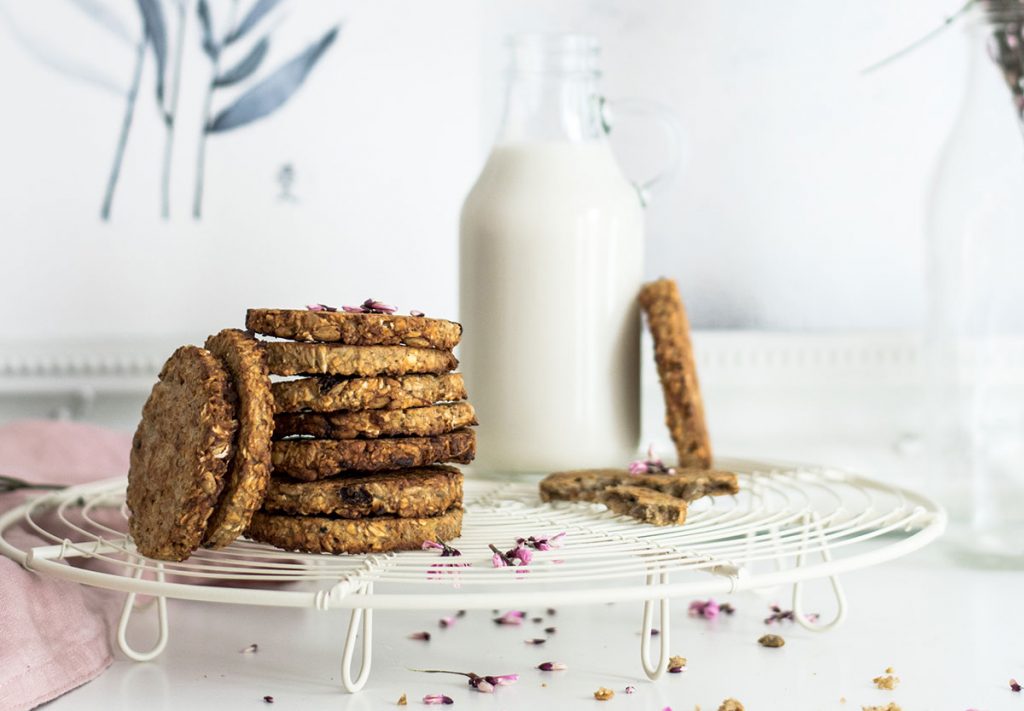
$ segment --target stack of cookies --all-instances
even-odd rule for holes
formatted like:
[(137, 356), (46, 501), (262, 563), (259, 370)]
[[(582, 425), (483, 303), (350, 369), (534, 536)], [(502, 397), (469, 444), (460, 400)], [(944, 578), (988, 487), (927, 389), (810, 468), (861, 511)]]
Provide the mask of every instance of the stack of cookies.
[[(139, 553), (156, 559), (181, 561), (200, 547), (221, 548), (242, 535), (292, 551), (358, 553), (420, 548), (425, 540), (458, 538), (462, 528), (462, 473), (445, 463), (468, 463), (475, 456), (475, 413), (469, 404), (452, 350), (462, 334), (460, 324), (416, 315), (394, 315), (386, 305), (368, 300), (363, 307), (341, 312), (319, 305), (303, 311), (254, 309), (247, 314), (248, 331), (228, 329), (208, 339), (204, 348), (183, 345), (166, 362), (144, 408), (133, 442), (127, 494), (130, 533)], [(287, 340), (257, 341), (252, 332)], [(272, 383), (271, 374), (292, 378)]]
[(367, 301), (358, 312), (340, 311), (319, 305), (303, 310), (249, 309), (245, 325), (252, 331), (279, 339), (262, 342), (270, 374), (293, 378), (272, 383), (274, 409), (273, 474), (261, 509), (253, 516), (246, 535), (282, 548), (312, 552), (357, 553), (419, 548), (425, 540), (457, 538), (461, 529), (462, 474), (444, 463), (469, 463), (475, 455), (475, 412), (466, 399), (465, 386), (452, 351), (462, 337), (460, 324), (418, 315), (398, 315), (379, 302)]

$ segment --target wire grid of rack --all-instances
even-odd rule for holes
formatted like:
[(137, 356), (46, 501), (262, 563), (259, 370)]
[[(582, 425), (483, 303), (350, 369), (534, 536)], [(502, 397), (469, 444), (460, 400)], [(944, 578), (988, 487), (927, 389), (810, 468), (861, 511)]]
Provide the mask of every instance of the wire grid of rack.
[[(116, 638), (124, 655), (141, 662), (159, 656), (169, 639), (166, 598), (241, 604), (352, 610), (342, 658), (342, 682), (347, 691), (357, 691), (367, 682), (372, 658), (372, 610), (510, 608), (634, 600), (643, 602), (641, 663), (648, 678), (657, 679), (668, 667), (669, 599), (687, 595), (711, 595), (785, 584), (791, 585), (796, 621), (819, 632), (841, 623), (847, 604), (837, 575), (904, 555), (932, 541), (944, 530), (947, 515), (932, 499), (910, 490), (831, 468), (722, 459), (715, 465), (738, 472), (741, 492), (736, 496), (708, 497), (692, 503), (684, 526), (654, 527), (608, 512), (602, 505), (540, 502), (535, 483), (466, 477), (463, 534), (454, 544), (463, 555), (442, 558), (435, 549), (371, 555), (312, 555), (288, 552), (242, 539), (219, 551), (200, 550), (183, 563), (157, 562), (139, 555), (128, 537), (123, 478), (47, 493), (0, 517), (0, 552), (39, 573), (127, 593)], [(560, 547), (537, 553), (529, 566), (494, 568), (488, 543), (509, 550), (517, 537), (553, 535), (565, 531)], [(138, 593), (155, 596), (160, 634), (155, 647), (141, 652), (128, 645), (127, 631)], [(837, 611), (833, 619), (822, 623), (803, 614), (801, 585), (804, 580), (826, 577), (830, 579)], [(11, 543), (7, 533), (15, 527), (27, 528), (46, 543), (22, 550)], [(660, 616), (659, 660), (651, 662), (650, 647), (655, 602)], [(360, 671), (353, 672), (358, 639), (362, 639)]]

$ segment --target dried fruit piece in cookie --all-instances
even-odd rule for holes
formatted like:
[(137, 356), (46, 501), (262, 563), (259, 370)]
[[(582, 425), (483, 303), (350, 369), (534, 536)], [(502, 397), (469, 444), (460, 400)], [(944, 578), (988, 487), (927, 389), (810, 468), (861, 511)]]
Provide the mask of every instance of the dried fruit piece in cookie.
[(663, 493), (636, 486), (613, 486), (597, 494), (595, 500), (606, 505), (611, 511), (633, 517), (640, 521), (658, 526), (677, 525), (685, 522), (687, 507), (687, 501)]
[(393, 436), (434, 436), (477, 424), (474, 409), (467, 401), (399, 410), (373, 410), (350, 412), (322, 413), (285, 413), (276, 415), (274, 436), (278, 438), (294, 435), (310, 435), (318, 438), (335, 439), (375, 438)]
[(476, 438), (473, 430), (464, 429), (432, 437), (406, 437), (369, 440), (284, 440), (273, 443), (272, 459), (275, 472), (306, 481), (320, 479), (352, 471), (381, 471), (423, 466), (444, 462), (469, 463), (475, 456)]
[(433, 349), (401, 346), (356, 346), (313, 343), (281, 342), (263, 342), (270, 372), (279, 376), (326, 374), (348, 376), (398, 375), (430, 373), (437, 374), (454, 370), (459, 363), (451, 352)]
[(278, 382), (272, 385), (276, 412), (296, 412), (307, 410), (326, 412), (380, 409), (403, 409), (426, 406), (439, 402), (466, 400), (467, 395), (462, 374), (457, 373), (438, 375), (407, 375), (395, 377), (384, 377), (346, 378), (339, 376), (323, 376)]
[(612, 486), (633, 486), (646, 488), (686, 500), (691, 501), (710, 495), (730, 495), (738, 492), (738, 480), (734, 473), (724, 471), (702, 469), (678, 470), (673, 474), (646, 474), (634, 475), (623, 469), (598, 469), (594, 470), (581, 470), (553, 473), (541, 481), (539, 487), (542, 500), (571, 500), (593, 501), (597, 494)]
[(411, 518), (437, 515), (462, 502), (462, 473), (454, 467), (435, 466), (352, 476), (336, 477), (310, 482), (278, 477), (272, 479), (263, 504), (264, 510), (300, 515), (329, 515), (352, 518), (386, 515)]
[(458, 344), (462, 333), (462, 325), (447, 320), (382, 313), (348, 313), (343, 311), (267, 309), (248, 309), (246, 317), (246, 327), (253, 331), (270, 336), (300, 341), (343, 343), (349, 345), (403, 345), (451, 350)]
[(644, 285), (639, 296), (639, 301), (647, 316), (648, 326), (654, 341), (655, 358), (666, 406), (666, 422), (676, 447), (680, 466), (698, 466), (707, 468), (711, 466), (712, 452), (697, 375), (686, 312), (675, 281), (668, 279), (661, 279)]
[(219, 549), (229, 544), (244, 532), (252, 515), (260, 506), (270, 478), (271, 464), (271, 438), (274, 426), (271, 385), (263, 351), (257, 341), (248, 333), (235, 329), (226, 329), (206, 340), (205, 347), (223, 362), (231, 376), (237, 394), (238, 428), (235, 441), (235, 454), (230, 464), (226, 483), (217, 506), (210, 520), (203, 542), (204, 547)]
[(313, 553), (376, 553), (400, 550), (419, 550), (424, 540), (451, 540), (461, 536), (462, 508), (453, 508), (438, 516), (414, 518), (376, 517), (360, 519), (342, 519), (326, 517), (272, 514), (261, 511), (254, 516), (246, 535), (253, 540), (269, 544), (286, 550)]
[(175, 561), (184, 560), (199, 547), (224, 484), (237, 423), (234, 389), (227, 371), (216, 357), (208, 351), (194, 346), (183, 346), (175, 351), (163, 367), (142, 412), (142, 417), (133, 439), (126, 500), (129, 511), (129, 530), (139, 552), (151, 558)]

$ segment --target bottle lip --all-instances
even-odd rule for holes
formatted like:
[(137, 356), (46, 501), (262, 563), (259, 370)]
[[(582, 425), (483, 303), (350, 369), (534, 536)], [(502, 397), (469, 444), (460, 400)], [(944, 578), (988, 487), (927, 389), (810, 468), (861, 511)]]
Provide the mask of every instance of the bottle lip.
[(508, 70), (510, 75), (531, 74), (549, 74), (561, 76), (582, 76), (595, 77), (600, 74), (599, 69), (600, 46), (596, 37), (584, 34), (570, 33), (526, 32), (507, 36), (504, 43), (509, 53), (509, 63)]

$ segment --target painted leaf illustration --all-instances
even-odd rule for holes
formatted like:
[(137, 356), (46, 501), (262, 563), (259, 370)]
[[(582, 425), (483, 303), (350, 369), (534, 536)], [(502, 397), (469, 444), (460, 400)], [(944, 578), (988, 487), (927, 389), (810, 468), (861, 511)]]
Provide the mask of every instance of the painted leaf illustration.
[(334, 41), (340, 29), (336, 27), (327, 32), (321, 39), (242, 94), (235, 102), (220, 113), (207, 127), (208, 134), (231, 130), (255, 121), (271, 113), (285, 103), (302, 84), (317, 62)]
[(202, 29), (202, 46), (204, 51), (211, 59), (215, 59), (219, 53), (219, 48), (213, 38), (213, 33), (212, 22), (208, 5), (206, 0), (199, 0), (197, 7), (197, 13)]
[(224, 40), (225, 44), (231, 44), (243, 36), (250, 30), (267, 14), (271, 11), (279, 4), (280, 0), (258, 0), (234, 30), (230, 32)]
[(269, 45), (268, 38), (263, 38), (254, 46), (246, 56), (233, 67), (220, 75), (214, 81), (214, 86), (219, 87), (229, 86), (239, 82), (250, 76), (259, 66), (266, 55)]
[(167, 39), (166, 28), (161, 7), (158, 0), (137, 0), (138, 7), (142, 15), (148, 40), (153, 48), (157, 64), (156, 73), (156, 91), (157, 99), (162, 102), (164, 89), (164, 72), (166, 64), (167, 50)]

